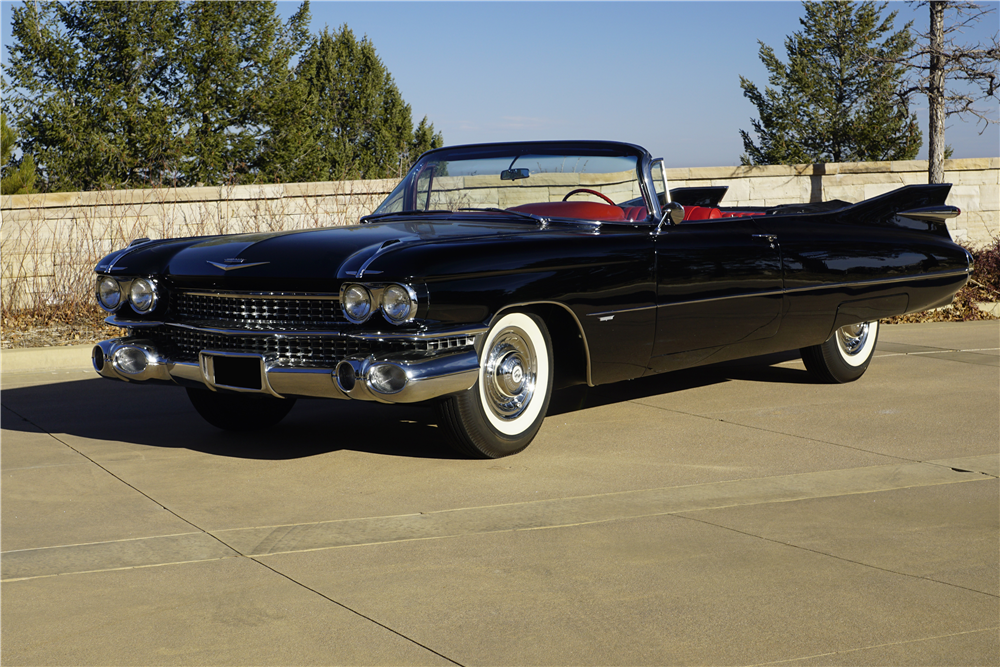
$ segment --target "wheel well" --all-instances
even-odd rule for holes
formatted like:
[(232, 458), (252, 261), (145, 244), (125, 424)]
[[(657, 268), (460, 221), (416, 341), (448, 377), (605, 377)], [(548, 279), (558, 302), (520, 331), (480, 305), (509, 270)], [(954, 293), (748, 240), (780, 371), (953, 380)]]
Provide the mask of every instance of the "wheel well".
[(582, 331), (575, 317), (562, 306), (555, 304), (529, 304), (521, 306), (517, 306), (504, 310), (515, 310), (535, 314), (543, 320), (549, 333), (553, 345), (554, 388), (562, 388), (574, 385), (588, 383), (588, 359), (586, 345)]

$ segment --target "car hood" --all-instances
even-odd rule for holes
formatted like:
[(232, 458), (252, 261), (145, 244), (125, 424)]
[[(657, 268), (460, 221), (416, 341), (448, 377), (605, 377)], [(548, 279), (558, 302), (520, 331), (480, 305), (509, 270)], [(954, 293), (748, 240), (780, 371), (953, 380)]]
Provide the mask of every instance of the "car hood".
[(439, 244), (462, 243), (488, 237), (510, 237), (540, 233), (540, 227), (524, 222), (430, 220), (422, 219), (418, 221), (390, 222), (321, 229), (156, 241), (134, 246), (108, 256), (97, 267), (97, 272), (134, 275), (168, 275), (173, 278), (202, 277), (229, 281), (253, 278), (338, 279), (355, 278), (368, 266), (370, 274), (377, 275), (386, 271), (385, 261), (377, 268), (374, 261), (408, 247)]

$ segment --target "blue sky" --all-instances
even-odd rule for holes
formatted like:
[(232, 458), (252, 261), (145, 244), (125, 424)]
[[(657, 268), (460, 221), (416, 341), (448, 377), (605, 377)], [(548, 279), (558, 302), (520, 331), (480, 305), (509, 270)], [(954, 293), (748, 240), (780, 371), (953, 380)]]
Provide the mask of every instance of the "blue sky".
[[(313, 33), (347, 24), (358, 37), (369, 36), (411, 108), (416, 122), (426, 115), (448, 144), (541, 139), (611, 139), (641, 144), (673, 167), (738, 165), (742, 149), (739, 129), (748, 129), (756, 108), (741, 95), (740, 74), (764, 88), (768, 75), (758, 57), (758, 39), (784, 55), (784, 38), (801, 28), (799, 19), (804, 13), (800, 2), (323, 2), (311, 3)], [(952, 119), (945, 136), (958, 158), (1000, 156), (1000, 128), (994, 123), (980, 136), (981, 125)], [(926, 29), (928, 9), (894, 1), (888, 8), (898, 12), (896, 28), (913, 19), (915, 29)], [(970, 41), (985, 40), (998, 30), (1000, 13), (995, 13), (967, 34)], [(4, 62), (10, 40), (10, 8), (16, 4), (5, 0), (0, 8)], [(285, 19), (295, 12), (300, 3), (279, 1), (279, 11)], [(923, 126), (926, 122), (926, 104), (920, 97), (913, 108)], [(993, 102), (993, 117), (1000, 114)]]

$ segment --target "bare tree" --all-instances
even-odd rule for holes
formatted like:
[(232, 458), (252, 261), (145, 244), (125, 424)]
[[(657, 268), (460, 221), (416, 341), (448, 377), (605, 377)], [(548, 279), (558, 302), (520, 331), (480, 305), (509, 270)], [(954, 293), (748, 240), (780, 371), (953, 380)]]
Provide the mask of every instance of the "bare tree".
[(997, 124), (1000, 120), (995, 117), (996, 106), (976, 106), (983, 102), (999, 101), (1000, 79), (997, 74), (1000, 55), (997, 32), (988, 43), (963, 44), (958, 42), (964, 30), (995, 11), (974, 2), (959, 0), (926, 0), (917, 4), (929, 6), (930, 23), (928, 33), (917, 33), (917, 45), (907, 57), (895, 62), (908, 65), (919, 73), (912, 86), (899, 93), (907, 97), (917, 94), (924, 94), (928, 99), (929, 166), (928, 175), (930, 183), (940, 183), (944, 181), (945, 127), (946, 118), (952, 116), (976, 117), (982, 125), (981, 135), (989, 124)]

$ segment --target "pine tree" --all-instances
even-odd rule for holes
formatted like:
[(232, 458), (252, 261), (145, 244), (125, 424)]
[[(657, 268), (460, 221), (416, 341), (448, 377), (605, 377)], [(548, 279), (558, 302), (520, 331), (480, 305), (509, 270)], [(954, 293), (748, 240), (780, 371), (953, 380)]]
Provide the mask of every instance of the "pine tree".
[(304, 154), (292, 176), (298, 181), (399, 177), (408, 167), (413, 135), (410, 106), (404, 102), (392, 77), (377, 54), (374, 45), (366, 37), (359, 41), (345, 24), (333, 34), (327, 29), (315, 39), (297, 66), (298, 84), (310, 116), (305, 120), (311, 129), (304, 143)]
[(10, 110), (22, 137), (22, 149), (39, 160), (49, 190), (89, 189), (113, 185), (138, 186), (163, 181), (178, 153), (170, 128), (174, 126), (176, 73), (173, 63), (178, 14), (176, 3), (88, 2), (84, 3), (26, 3), (12, 12), (13, 43), (8, 71), (11, 78), (10, 99), (5, 101), (5, 110)]
[(419, 158), (421, 154), (429, 150), (443, 147), (444, 143), (442, 134), (434, 132), (433, 124), (428, 123), (426, 115), (420, 122), (413, 134), (413, 139), (409, 147), (408, 160), (410, 167)]
[(746, 130), (740, 131), (746, 153), (740, 158), (743, 164), (790, 164), (914, 159), (921, 145), (921, 135), (915, 115), (910, 114), (905, 97), (899, 96), (905, 69), (889, 61), (911, 49), (910, 23), (898, 32), (892, 32), (896, 11), (881, 19), (886, 3), (805, 2), (805, 17), (799, 20), (803, 28), (785, 40), (787, 64), (783, 63), (770, 47), (761, 43), (759, 55), (770, 74), (768, 87), (763, 93), (750, 81), (740, 76), (742, 92), (757, 108), (759, 119), (751, 120), (757, 143)]
[(17, 136), (14, 130), (7, 125), (5, 114), (0, 114), (0, 152), (2, 152), (2, 180), (0, 180), (0, 194), (9, 195), (29, 194), (33, 192), (36, 178), (35, 166), (31, 155), (26, 155), (20, 160), (14, 159), (14, 150), (17, 145)]
[[(20, 133), (24, 160), (34, 159), (41, 188), (48, 191), (149, 186), (164, 183), (180, 185), (398, 177), (423, 150), (444, 144), (425, 117), (414, 135), (411, 111), (368, 38), (358, 41), (347, 27), (312, 38), (308, 34), (309, 4), (306, 0), (292, 18), (282, 23), (274, 1), (170, 2), (115, 2), (26, 3), (12, 11), (13, 39), (7, 86), (0, 104)], [(295, 69), (289, 64), (299, 55), (301, 60)]]
[(309, 5), (307, 0), (285, 26), (279, 18), (275, 2), (225, 0), (217, 2), (194, 2), (184, 6), (184, 31), (178, 35), (178, 42), (183, 45), (179, 58), (182, 80), (180, 110), (186, 124), (183, 140), (184, 159), (180, 167), (183, 184), (209, 183), (213, 184), (249, 182), (259, 179), (255, 169), (261, 163), (257, 148), (270, 124), (283, 122), (276, 114), (287, 93), (290, 59), (303, 48), (308, 39)]

